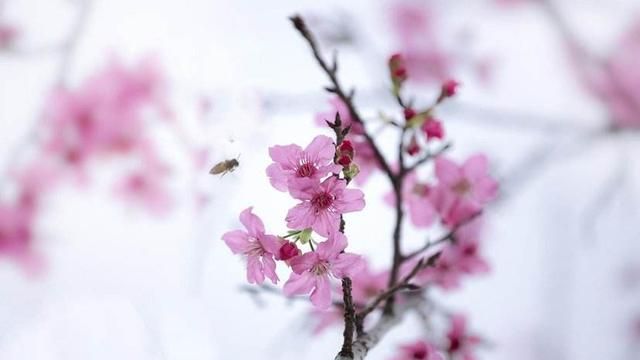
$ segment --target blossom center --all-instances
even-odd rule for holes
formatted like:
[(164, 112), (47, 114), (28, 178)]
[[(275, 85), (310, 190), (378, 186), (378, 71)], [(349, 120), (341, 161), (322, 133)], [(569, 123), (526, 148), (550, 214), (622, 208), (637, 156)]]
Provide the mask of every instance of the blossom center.
[(245, 255), (250, 256), (262, 256), (265, 252), (261, 244), (258, 240), (258, 239), (254, 237), (251, 237), (248, 239), (249, 245), (245, 251)]
[(413, 359), (425, 359), (427, 354), (426, 350), (424, 349), (418, 349), (413, 352)]
[(463, 180), (458, 181), (452, 188), (453, 191), (460, 195), (464, 195), (470, 192), (471, 188), (472, 187), (470, 182), (466, 179), (461, 179)]
[(313, 197), (311, 201), (312, 205), (318, 210), (322, 210), (326, 209), (332, 205), (334, 200), (334, 197), (330, 194), (326, 192), (322, 192)]
[(416, 184), (415, 184), (412, 190), (412, 193), (419, 197), (425, 197), (429, 194), (430, 190), (430, 189), (426, 184), (422, 184), (418, 183)]
[(315, 274), (316, 275), (322, 275), (327, 273), (329, 268), (329, 266), (327, 262), (324, 261), (316, 263), (311, 269), (311, 272)]
[(309, 163), (303, 163), (298, 167), (297, 172), (296, 171), (298, 177), (311, 177), (315, 174), (316, 170), (316, 168), (313, 164)]

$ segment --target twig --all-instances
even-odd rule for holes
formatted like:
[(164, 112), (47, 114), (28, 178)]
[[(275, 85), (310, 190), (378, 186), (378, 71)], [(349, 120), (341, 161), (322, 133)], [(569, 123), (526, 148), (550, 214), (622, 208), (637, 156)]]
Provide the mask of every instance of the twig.
[[(356, 123), (364, 124), (362, 118), (357, 111), (353, 102), (354, 91), (346, 92), (341, 85), (337, 77), (337, 62), (334, 62), (330, 67), (326, 62), (320, 53), (319, 49), (314, 36), (308, 29), (302, 17), (295, 15), (290, 18), (295, 28), (303, 37), (308, 43), (317, 62), (329, 78), (332, 84), (327, 90), (336, 94), (347, 107), (352, 118)], [(389, 165), (382, 154), (374, 139), (365, 130), (364, 135), (367, 142), (371, 147), (375, 157), (384, 172), (391, 180), (395, 177)]]

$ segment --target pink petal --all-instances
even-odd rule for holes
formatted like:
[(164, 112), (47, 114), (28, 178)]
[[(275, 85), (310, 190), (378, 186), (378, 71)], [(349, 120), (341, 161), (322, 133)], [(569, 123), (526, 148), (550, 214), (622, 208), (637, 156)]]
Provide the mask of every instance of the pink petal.
[(264, 225), (260, 218), (252, 213), (252, 207), (250, 207), (241, 212), (240, 216), (240, 220), (247, 230), (250, 235), (255, 237), (259, 237), (259, 235), (264, 233), (265, 229), (264, 230)]
[(349, 253), (344, 253), (338, 255), (336, 259), (331, 262), (331, 270), (334, 275), (338, 278), (342, 278), (346, 276), (353, 276), (359, 272), (363, 270), (365, 264), (361, 256)]
[(435, 169), (436, 175), (439, 181), (444, 184), (454, 184), (459, 181), (462, 177), (462, 172), (458, 165), (453, 162), (447, 158), (440, 156), (435, 161)]
[(257, 284), (262, 284), (264, 281), (263, 265), (256, 256), (249, 256), (247, 259), (247, 282)]
[(315, 285), (316, 281), (316, 277), (309, 272), (304, 272), (306, 273), (300, 274), (292, 273), (287, 281), (283, 287), (283, 293), (287, 296), (308, 294), (312, 290)]
[(289, 145), (277, 145), (269, 148), (269, 154), (273, 161), (279, 164), (284, 169), (292, 169), (296, 167), (299, 159), (302, 152), (302, 148), (300, 146), (293, 144)]
[(272, 235), (265, 235), (258, 237), (258, 240), (262, 246), (262, 248), (271, 254), (276, 255), (279, 253), (281, 245), (280, 239), (276, 236)]
[(266, 173), (272, 186), (276, 189), (280, 191), (288, 191), (287, 182), (288, 178), (286, 172), (282, 170), (279, 164), (273, 163), (266, 168)]
[(248, 239), (248, 234), (241, 230), (236, 230), (225, 233), (222, 238), (226, 244), (231, 250), (235, 254), (243, 253), (246, 249), (249, 244)]
[(307, 202), (302, 203), (298, 204), (289, 210), (287, 214), (285, 219), (289, 228), (294, 229), (300, 229), (300, 230), (308, 228), (312, 226), (314, 218), (313, 211), (311, 204)]
[(333, 233), (337, 233), (339, 229), (340, 219), (339, 214), (329, 211), (321, 211), (320, 213), (311, 215), (311, 221), (314, 221), (311, 225), (312, 229), (320, 235), (326, 237), (330, 236)]
[(336, 199), (336, 207), (340, 212), (344, 213), (358, 211), (362, 210), (365, 207), (364, 194), (361, 190), (357, 189), (347, 189), (342, 192), (340, 199)]
[(335, 153), (335, 147), (332, 139), (324, 135), (320, 135), (315, 137), (305, 150), (309, 158), (315, 162), (322, 163), (329, 161), (332, 161)]
[(314, 265), (318, 263), (318, 251), (314, 252), (309, 252), (297, 257), (293, 258), (290, 262), (293, 271), (298, 274), (301, 274), (311, 269)]
[(481, 179), (487, 175), (488, 169), (488, 160), (486, 156), (482, 154), (477, 154), (468, 158), (463, 165), (463, 171), (464, 175), (469, 181), (473, 183)]
[(311, 294), (311, 301), (314, 306), (319, 309), (328, 309), (331, 305), (331, 287), (328, 276), (324, 275), (325, 276), (316, 276), (316, 281), (315, 288)]
[(277, 283), (279, 279), (275, 271), (276, 268), (276, 264), (274, 260), (271, 256), (263, 256), (262, 259), (263, 264), (263, 268), (265, 276), (271, 280), (273, 284), (277, 284)]

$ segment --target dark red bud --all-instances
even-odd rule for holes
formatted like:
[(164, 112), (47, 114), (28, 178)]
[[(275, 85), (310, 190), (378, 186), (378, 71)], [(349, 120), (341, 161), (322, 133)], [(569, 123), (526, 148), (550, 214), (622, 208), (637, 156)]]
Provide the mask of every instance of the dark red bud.
[(286, 261), (290, 259), (300, 255), (302, 253), (301, 252), (294, 243), (287, 241), (280, 247), (278, 259), (281, 260)]
[(414, 109), (410, 108), (405, 108), (404, 111), (404, 115), (406, 120), (408, 120), (412, 118), (416, 115), (416, 111)]
[(339, 164), (344, 167), (346, 167), (350, 165), (352, 161), (351, 157), (350, 157), (346, 155), (342, 155), (338, 160), (338, 164)]

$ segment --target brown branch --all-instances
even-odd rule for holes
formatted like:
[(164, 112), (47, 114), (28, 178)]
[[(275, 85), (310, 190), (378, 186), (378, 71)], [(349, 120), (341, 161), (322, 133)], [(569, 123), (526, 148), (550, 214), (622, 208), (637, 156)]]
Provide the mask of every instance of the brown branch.
[[(337, 77), (337, 71), (338, 67), (335, 58), (333, 64), (329, 66), (321, 54), (314, 36), (309, 30), (301, 16), (295, 15), (289, 18), (296, 29), (308, 43), (317, 62), (329, 78), (332, 84), (327, 90), (336, 94), (347, 107), (352, 118), (356, 123), (364, 124), (362, 118), (357, 111), (353, 102), (354, 91), (352, 89), (348, 94), (341, 85)], [(393, 183), (395, 177), (390, 167), (376, 143), (369, 133), (365, 129), (364, 134), (365, 139), (372, 149), (375, 157), (384, 172)]]
[(343, 337), (344, 339), (342, 347), (339, 353), (339, 356), (353, 358), (353, 351), (352, 347), (353, 343), (354, 327), (356, 323), (356, 318), (355, 309), (352, 296), (352, 281), (348, 276), (342, 279), (343, 298), (344, 306), (344, 321), (345, 325), (343, 333)]

